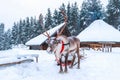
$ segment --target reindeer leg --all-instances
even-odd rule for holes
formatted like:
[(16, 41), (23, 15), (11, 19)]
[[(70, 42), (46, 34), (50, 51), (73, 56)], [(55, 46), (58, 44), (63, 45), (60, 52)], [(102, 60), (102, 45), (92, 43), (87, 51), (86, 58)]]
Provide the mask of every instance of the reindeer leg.
[(68, 61), (68, 52), (65, 57), (65, 68), (64, 72), (67, 73), (67, 69)]
[(77, 54), (78, 58), (78, 69), (80, 69), (80, 55), (78, 50)]
[(62, 62), (62, 58), (60, 58), (60, 69), (59, 73), (63, 73)]
[(72, 62), (70, 68), (73, 68), (73, 66), (76, 56), (74, 54), (73, 57)]
[(78, 56), (78, 69), (80, 69), (80, 56)]

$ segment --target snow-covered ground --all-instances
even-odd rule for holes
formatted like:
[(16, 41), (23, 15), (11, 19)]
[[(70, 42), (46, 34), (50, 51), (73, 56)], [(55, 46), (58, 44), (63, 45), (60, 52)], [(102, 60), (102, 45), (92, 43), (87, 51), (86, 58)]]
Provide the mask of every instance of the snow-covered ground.
[(120, 61), (120, 48), (116, 48), (112, 50), (114, 51), (110, 53), (105, 53), (98, 51), (89, 50), (85, 50), (85, 57), (82, 61), (81, 59), (81, 68), (79, 69), (77, 69), (77, 66), (74, 66), (73, 69), (68, 68), (68, 73), (61, 74), (57, 72), (59, 72), (59, 66), (56, 65), (55, 58), (53, 54), (49, 54), (45, 51), (34, 50), (20, 49), (15, 49), (4, 51), (0, 51), (0, 60), (1, 58), (4, 62), (4, 58), (21, 54), (39, 54), (39, 61), (38, 63), (34, 62), (29, 63), (25, 63), (9, 66), (4, 67), (0, 67), (0, 80), (120, 80)]

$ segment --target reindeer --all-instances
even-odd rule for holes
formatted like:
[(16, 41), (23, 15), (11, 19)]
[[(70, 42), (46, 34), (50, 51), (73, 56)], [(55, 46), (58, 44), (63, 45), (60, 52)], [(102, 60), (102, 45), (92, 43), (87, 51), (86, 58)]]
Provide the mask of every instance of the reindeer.
[[(71, 55), (73, 56), (72, 62), (70, 67), (72, 68), (75, 60), (76, 54), (77, 54), (78, 63), (77, 61), (78, 66), (77, 67), (79, 70), (80, 66), (80, 54), (79, 50), (80, 46), (80, 40), (77, 38), (73, 36), (68, 37), (64, 35), (61, 35), (61, 34), (63, 31), (67, 23), (67, 18), (63, 11), (62, 12), (63, 14), (65, 19), (65, 23), (63, 27), (60, 32), (57, 33), (57, 36), (52, 39), (50, 37), (48, 33), (46, 32), (47, 35), (43, 34), (48, 37), (48, 42), (49, 48), (48, 46), (49, 50), (50, 51), (54, 52), (57, 62), (60, 64), (60, 71), (58, 72), (62, 73), (65, 72), (65, 74), (68, 70), (67, 68), (68, 60), (68, 56)], [(65, 59), (64, 64), (65, 68), (63, 72), (63, 65), (62, 67), (63, 60), (62, 60), (64, 56)]]

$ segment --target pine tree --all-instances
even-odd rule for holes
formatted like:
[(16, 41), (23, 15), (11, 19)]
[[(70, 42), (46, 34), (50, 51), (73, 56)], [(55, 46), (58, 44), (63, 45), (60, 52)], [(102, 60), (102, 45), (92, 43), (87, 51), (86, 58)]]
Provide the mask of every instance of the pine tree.
[(71, 17), (72, 17), (71, 14), (72, 11), (70, 3), (68, 3), (67, 8), (67, 17), (68, 21), (67, 22), (67, 26), (69, 26), (69, 27), (73, 25), (70, 23), (72, 23), (71, 20), (72, 22)]
[(12, 28), (12, 37), (11, 41), (12, 39), (12, 44), (17, 45), (18, 43), (18, 39), (19, 35), (18, 37), (19, 30), (18, 32), (19, 27), (18, 29), (18, 24), (14, 23), (14, 26)]
[(58, 20), (58, 24), (60, 24), (64, 22), (64, 16), (61, 11), (64, 11), (64, 14), (66, 14), (66, 10), (64, 2), (60, 7), (59, 9)]
[(100, 1), (101, 0), (87, 0), (83, 1), (82, 7), (80, 13), (80, 22), (81, 30), (85, 29), (86, 27), (90, 25), (93, 21), (99, 19), (103, 19), (103, 15), (105, 15), (103, 13), (104, 11), (102, 7), (102, 5)]
[(21, 43), (24, 44), (25, 44), (27, 40), (27, 36), (25, 30), (26, 32), (26, 24), (25, 20), (23, 20), (21, 26)]
[(22, 42), (21, 38), (22, 34), (21, 36), (22, 32), (22, 29), (23, 25), (22, 24), (22, 20), (20, 18), (20, 22), (18, 24), (18, 44), (21, 44)]
[(29, 27), (30, 33), (28, 34), (30, 39), (34, 37), (35, 36), (34, 29), (35, 29), (34, 18), (32, 17), (30, 17), (30, 26)]
[(120, 0), (109, 0), (107, 7), (106, 15), (107, 13), (105, 21), (109, 24), (114, 26), (115, 28), (119, 27), (117, 26), (120, 25)]
[(34, 17), (33, 22), (34, 25), (32, 26), (33, 36), (34, 37), (38, 36), (37, 35), (36, 32), (37, 32), (38, 20), (36, 20), (36, 17)]
[(52, 22), (52, 17), (51, 12), (49, 7), (48, 10), (48, 11), (45, 18), (45, 28), (48, 29), (52, 28), (53, 26), (52, 27), (53, 20)]
[(28, 16), (26, 19), (26, 24), (25, 29), (27, 40), (26, 41), (30, 40), (31, 38), (31, 34), (30, 36), (31, 32), (31, 29), (32, 31), (30, 24), (30, 20)]
[(38, 22), (39, 20), (39, 24), (41, 28), (39, 29), (44, 29), (45, 28), (44, 23), (43, 15), (41, 13), (39, 16)]
[(71, 11), (71, 26), (72, 26), (71, 30), (70, 30), (72, 35), (77, 35), (77, 30), (78, 28), (76, 27), (80, 27), (78, 25), (78, 20), (79, 14), (78, 9), (76, 1), (72, 6)]
[(7, 50), (12, 48), (11, 37), (12, 39), (11, 30), (10, 29), (8, 30), (4, 33), (4, 50)]
[(4, 35), (2, 35), (4, 34), (0, 35), (0, 50), (4, 50)]
[(40, 13), (39, 18), (37, 21), (37, 24), (35, 28), (35, 34), (36, 36), (35, 37), (41, 34), (43, 29), (44, 29), (44, 28), (43, 24), (44, 26), (43, 19), (43, 15), (41, 14)]
[(0, 34), (1, 36), (4, 32), (4, 23), (0, 23)]
[(0, 50), (3, 50), (4, 48), (4, 35), (3, 37), (4, 33), (4, 24), (2, 23), (0, 23)]
[(59, 20), (58, 15), (59, 17), (59, 12), (55, 9), (53, 15), (53, 26), (59, 25), (58, 18)]

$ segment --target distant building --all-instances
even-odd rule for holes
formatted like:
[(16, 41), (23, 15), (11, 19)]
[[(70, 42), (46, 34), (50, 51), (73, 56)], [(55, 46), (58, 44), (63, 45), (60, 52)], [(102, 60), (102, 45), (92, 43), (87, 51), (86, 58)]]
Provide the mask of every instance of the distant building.
[[(29, 49), (34, 50), (46, 50), (48, 46), (48, 43), (47, 45), (45, 41), (49, 38), (43, 35), (44, 34), (46, 33), (46, 32), (43, 33), (35, 37), (27, 42), (26, 43), (27, 46), (29, 46)], [(63, 23), (47, 31), (48, 34), (49, 33), (50, 36), (55, 36), (57, 33), (57, 31), (61, 30), (65, 23)], [(63, 35), (70, 36), (71, 35), (67, 28), (67, 26), (63, 31), (62, 33)]]
[(102, 20), (96, 20), (92, 23), (84, 30), (77, 36), (80, 40), (81, 42), (81, 47), (85, 47), (94, 48), (92, 49), (100, 50), (104, 52), (110, 52), (112, 51), (112, 47), (120, 47), (120, 31), (119, 31), (112, 26), (108, 24)]
[(0, 25), (0, 35), (4, 33), (4, 24), (2, 22)]

